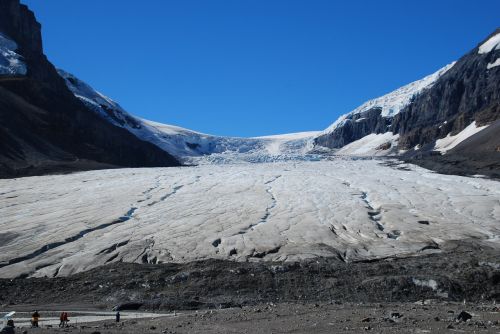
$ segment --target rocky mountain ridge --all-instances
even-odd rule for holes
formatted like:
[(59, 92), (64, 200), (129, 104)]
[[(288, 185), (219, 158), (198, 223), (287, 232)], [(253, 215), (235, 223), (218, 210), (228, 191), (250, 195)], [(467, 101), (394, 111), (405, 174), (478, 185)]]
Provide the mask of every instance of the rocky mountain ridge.
[[(486, 127), (500, 120), (500, 28), (461, 59), (420, 80), (409, 84), (381, 97), (369, 101), (339, 119), (323, 132), (259, 138), (229, 138), (207, 135), (173, 126), (146, 121), (129, 114), (116, 103), (65, 71), (57, 70), (43, 53), (41, 26), (31, 11), (17, 0), (0, 0), (0, 70), (0, 95), (0, 177), (8, 177), (100, 168), (156, 166), (173, 166), (184, 160), (190, 163), (213, 163), (241, 161), (260, 162), (288, 159), (320, 159), (325, 147), (346, 155), (395, 155), (412, 162), (436, 169), (435, 162), (440, 161), (448, 165), (463, 166), (462, 151), (467, 153), (468, 160), (475, 160), (460, 172), (473, 175), (477, 169), (489, 175), (500, 169), (500, 142), (494, 131), (482, 132), (481, 139), (473, 142), (483, 145), (475, 151), (462, 144), (448, 151), (437, 152), (438, 142), (458, 134), (469, 126)], [(436, 168), (446, 172), (446, 168)]]
[(18, 49), (5, 52), (19, 54), (26, 66), (26, 73), (0, 74), (0, 177), (11, 177), (100, 168), (171, 166), (179, 165), (178, 161), (169, 154), (150, 143), (141, 140), (132, 134), (103, 120), (90, 110), (70, 92), (65, 83), (43, 53), (40, 25), (31, 11), (17, 0), (0, 0), (0, 32), (11, 45), (14, 41)]
[[(482, 154), (471, 154), (474, 150), (466, 149), (467, 144), (460, 145), (446, 153), (447, 157), (443, 158), (439, 152), (434, 152), (436, 142), (448, 136), (455, 136), (474, 123), (476, 127), (490, 126), (500, 119), (500, 30), (499, 28), (476, 47), (456, 62), (421, 80), (404, 87), (418, 86), (420, 89), (406, 89), (406, 95), (394, 103), (390, 97), (399, 94), (400, 89), (381, 98), (369, 101), (359, 108), (341, 117), (325, 131), (314, 139), (315, 146), (338, 149), (373, 134), (389, 134), (397, 137), (397, 142), (388, 142), (380, 146), (379, 151), (400, 156), (408, 161), (427, 166), (435, 169), (436, 165), (430, 161), (441, 161), (453, 169), (442, 166), (436, 169), (444, 172), (448, 171), (470, 174), (476, 170), (488, 175), (497, 174), (500, 169), (500, 138), (494, 131), (488, 131), (489, 135), (488, 140), (482, 135), (481, 143), (486, 146), (476, 147), (476, 151)], [(464, 151), (467, 155), (467, 159), (476, 161), (470, 164), (458, 158)], [(396, 105), (397, 112), (386, 112), (388, 106), (383, 104), (389, 99), (389, 108)], [(430, 76), (433, 80), (427, 80)]]

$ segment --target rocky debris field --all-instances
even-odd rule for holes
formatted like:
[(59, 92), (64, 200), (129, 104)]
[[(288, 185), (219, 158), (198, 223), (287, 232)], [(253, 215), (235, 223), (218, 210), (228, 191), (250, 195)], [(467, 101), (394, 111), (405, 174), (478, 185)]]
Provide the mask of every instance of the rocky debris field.
[(129, 319), (117, 324), (113, 320), (75, 325), (65, 328), (43, 326), (39, 329), (19, 328), (18, 331), (26, 331), (30, 333), (69, 333), (108, 334), (119, 333), (123, 334), (150, 333), (174, 334), (189, 333), (337, 333), (498, 333), (500, 329), (500, 315), (498, 306), (490, 303), (472, 304), (455, 303), (427, 300), (414, 303), (378, 303), (374, 304), (330, 302), (310, 303), (268, 303), (238, 308), (183, 312), (171, 316), (137, 319)]
[(122, 309), (159, 310), (168, 311), (213, 309), (251, 306), (264, 303), (307, 303), (340, 301), (344, 302), (376, 302), (380, 303), (407, 302), (430, 299), (460, 302), (492, 302), (500, 299), (500, 266), (498, 249), (472, 241), (462, 241), (455, 243), (449, 243), (442, 252), (413, 257), (380, 259), (376, 261), (365, 261), (346, 263), (339, 259), (320, 259), (291, 263), (265, 262), (243, 262), (211, 260), (181, 264), (138, 264), (114, 263), (68, 277), (0, 279), (0, 303), (3, 309), (16, 309), (16, 305), (78, 304), (83, 304), (109, 310), (117, 305)]

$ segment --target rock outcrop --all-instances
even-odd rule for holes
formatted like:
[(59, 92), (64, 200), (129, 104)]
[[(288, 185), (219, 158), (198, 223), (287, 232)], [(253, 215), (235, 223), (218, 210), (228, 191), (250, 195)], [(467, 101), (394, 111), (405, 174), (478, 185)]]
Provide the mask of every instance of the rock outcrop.
[[(456, 62), (433, 75), (433, 80), (423, 80), (413, 83), (383, 97), (370, 101), (352, 112), (341, 117), (328, 129), (315, 139), (315, 145), (336, 149), (369, 135), (389, 132), (399, 135), (398, 148), (406, 160), (442, 171), (471, 174), (477, 171), (489, 175), (499, 175), (494, 170), (500, 169), (500, 154), (496, 148), (500, 146), (500, 136), (494, 131), (488, 131), (482, 134), (480, 140), (471, 138), (472, 142), (489, 144), (475, 147), (480, 154), (473, 153), (474, 149), (467, 145), (460, 145), (447, 153), (448, 157), (441, 157), (441, 153), (432, 151), (437, 140), (458, 134), (475, 121), (475, 126), (491, 125), (500, 119), (500, 29), (498, 29), (475, 48)], [(384, 110), (393, 105), (401, 109), (391, 113)], [(472, 159), (475, 163), (465, 163)], [(404, 97), (396, 100), (395, 96)], [(406, 95), (401, 94), (402, 89)]]
[(454, 62), (440, 69), (434, 73), (420, 80), (413, 82), (383, 96), (376, 98), (365, 103), (349, 113), (342, 116), (328, 128), (319, 135), (315, 140), (316, 145), (332, 148), (340, 148), (352, 142), (371, 134), (385, 133), (389, 131), (393, 122), (394, 117), (405, 109), (419, 94), (433, 86), (438, 79), (454, 66)]
[(179, 166), (178, 161), (165, 151), (150, 143), (141, 140), (129, 132), (108, 122), (97, 115), (71, 93), (53, 65), (49, 62), (43, 52), (41, 34), (41, 26), (36, 20), (34, 14), (17, 0), (0, 0), (0, 32), (16, 43), (18, 48), (15, 52), (22, 56), (27, 68), (26, 75), (0, 75), (0, 177), (10, 177), (48, 173), (103, 168), (124, 167)]
[[(495, 36), (500, 33), (500, 28), (477, 47), (444, 71), (435, 76), (435, 80), (417, 90), (408, 90), (409, 101), (397, 113), (383, 115), (382, 106), (387, 98), (376, 99), (367, 103), (371, 108), (361, 111), (357, 110), (341, 117), (337, 124), (317, 137), (315, 141), (317, 145), (333, 148), (339, 148), (372, 133), (381, 133), (389, 131), (400, 135), (399, 148), (407, 150), (419, 145), (431, 144), (436, 140), (444, 137), (450, 133), (453, 135), (461, 131), (475, 120), (478, 126), (491, 123), (500, 118), (500, 66), (494, 64), (500, 57), (500, 48), (493, 48), (487, 52), (479, 52), (480, 46)], [(396, 91), (385, 96), (389, 97), (399, 91)]]
[(479, 53), (479, 46), (500, 33), (499, 29), (473, 50), (463, 57), (429, 89), (424, 91), (419, 95), (400, 113), (395, 116), (390, 129), (392, 132), (400, 134), (399, 146), (403, 149), (410, 149), (417, 145), (421, 146), (432, 143), (438, 139), (443, 138), (449, 134), (453, 135), (458, 133), (474, 121), (478, 126), (490, 124), (500, 118), (500, 66), (490, 68), (487, 66), (500, 57), (500, 49), (494, 49), (486, 53)]

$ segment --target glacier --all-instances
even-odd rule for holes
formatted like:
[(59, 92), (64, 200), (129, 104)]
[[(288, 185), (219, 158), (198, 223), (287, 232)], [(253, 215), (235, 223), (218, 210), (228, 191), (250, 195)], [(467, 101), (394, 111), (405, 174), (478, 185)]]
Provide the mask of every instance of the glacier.
[(188, 262), (212, 258), (239, 261), (295, 261), (320, 257), (336, 257), (346, 262), (419, 255), (437, 251), (449, 241), (472, 239), (500, 248), (500, 184), (494, 180), (437, 174), (413, 165), (398, 165), (396, 161), (345, 157), (333, 157), (320, 161), (282, 161), (248, 164), (204, 164), (192, 167), (123, 169), (83, 172), (66, 175), (41, 176), (0, 180), (0, 277), (39, 276), (64, 276), (118, 261), (142, 263)]
[[(0, 278), (66, 276), (115, 262), (154, 263), (180, 263), (209, 259), (241, 261), (297, 261), (322, 257), (334, 257), (346, 262), (421, 255), (439, 251), (449, 242), (473, 239), (500, 248), (500, 185), (493, 180), (436, 174), (423, 168), (376, 156), (395, 153), (381, 148), (388, 142), (397, 143), (398, 134), (372, 134), (344, 147), (333, 155), (314, 146), (314, 139), (323, 132), (309, 132), (251, 138), (221, 137), (139, 118), (128, 113), (118, 104), (68, 72), (58, 70), (71, 92), (90, 109), (116, 126), (126, 129), (141, 139), (152, 143), (174, 155), (189, 166), (176, 168), (148, 168), (107, 170), (0, 180)], [(365, 104), (341, 118), (326, 131), (331, 131), (350, 115), (380, 106), (385, 117), (392, 117), (411, 101), (412, 97), (430, 86), (454, 64), (450, 64), (432, 75)]]
[(138, 138), (151, 143), (168, 152), (185, 164), (227, 163), (246, 162), (260, 162), (296, 159), (315, 160), (322, 159), (318, 154), (307, 154), (313, 147), (313, 138), (320, 132), (316, 131), (251, 138), (228, 137), (206, 134), (176, 126), (151, 121), (134, 116), (123, 109), (119, 104), (68, 72), (58, 68), (58, 73), (65, 81), (67, 86), (73, 94), (91, 110), (116, 126), (121, 127), (132, 133)]

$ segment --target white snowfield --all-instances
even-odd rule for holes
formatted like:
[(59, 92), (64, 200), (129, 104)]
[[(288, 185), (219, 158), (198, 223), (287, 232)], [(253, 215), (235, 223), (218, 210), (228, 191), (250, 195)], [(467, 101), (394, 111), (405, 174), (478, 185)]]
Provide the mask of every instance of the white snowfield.
[(171, 154), (184, 163), (192, 164), (213, 163), (257, 162), (287, 160), (292, 156), (297, 160), (312, 148), (312, 140), (319, 132), (310, 132), (253, 138), (225, 137), (206, 134), (176, 126), (164, 124), (143, 119), (133, 116), (126, 111), (117, 103), (68, 72), (58, 69), (59, 75), (64, 78), (68, 87), (73, 93), (78, 98), (92, 110), (105, 119), (115, 125), (126, 129), (142, 140), (150, 142)]
[(487, 128), (489, 125), (478, 127), (474, 121), (459, 133), (453, 136), (449, 134), (444, 138), (436, 140), (434, 150), (442, 153), (440, 154), (444, 154), (465, 140), (479, 132)]
[(17, 44), (12, 40), (0, 33), (0, 75), (25, 75), (27, 72), (27, 65), (22, 61), (23, 57), (15, 52), (18, 48)]
[(313, 158), (306, 153), (313, 148), (312, 139), (319, 133), (314, 131), (252, 138), (227, 137), (205, 134), (176, 126), (163, 124), (146, 120), (141, 120), (156, 137), (160, 139), (159, 146), (186, 163), (201, 164), (251, 162), (265, 162), (295, 159), (303, 159), (310, 160)]
[(294, 161), (270, 163), (222, 165), (203, 165), (195, 167), (109, 170), (85, 172), (67, 175), (30, 177), (0, 181), (0, 277), (35, 276), (63, 276), (118, 261), (144, 263), (181, 262), (214, 258), (242, 261), (292, 261), (330, 255), (347, 261), (422, 254), (439, 251), (439, 246), (448, 241), (471, 238), (500, 246), (500, 183), (491, 180), (441, 175), (410, 165), (403, 170), (383, 165), (381, 161), (337, 158), (329, 161)]
[(358, 156), (378, 156), (395, 155), (397, 152), (396, 148), (398, 143), (399, 134), (394, 134), (391, 132), (387, 132), (382, 134), (371, 134), (349, 144), (344, 146), (335, 153), (339, 155)]
[[(383, 117), (392, 117), (410, 103), (412, 97), (433, 85), (435, 81), (450, 69), (455, 64), (453, 63), (418, 81), (414, 82), (386, 95), (367, 102), (350, 113), (342, 116), (330, 127), (323, 132), (315, 131), (269, 136), (251, 138), (225, 137), (206, 134), (176, 126), (164, 124), (143, 119), (134, 116), (125, 111), (120, 105), (69, 73), (58, 69), (60, 75), (66, 80), (66, 84), (76, 97), (102, 117), (117, 126), (125, 128), (139, 138), (152, 143), (173, 155), (184, 164), (218, 164), (253, 163), (306, 160), (322, 160), (323, 156), (319, 153), (322, 148), (314, 146), (314, 138), (334, 130), (345, 123), (350, 115), (360, 113), (375, 107), (381, 107)], [(345, 146), (335, 153), (345, 156), (381, 156), (396, 155), (402, 152), (397, 150), (399, 135), (389, 132), (381, 134), (371, 134)], [(473, 132), (469, 129), (458, 137), (446, 138), (437, 141), (436, 148), (444, 153), (449, 149), (451, 141), (455, 145), (467, 138), (463, 134), (474, 134), (483, 128)]]

